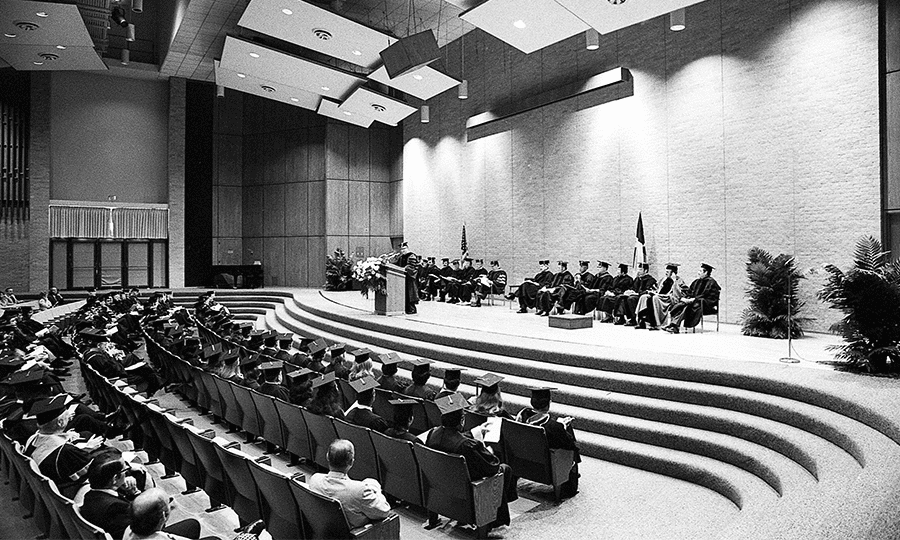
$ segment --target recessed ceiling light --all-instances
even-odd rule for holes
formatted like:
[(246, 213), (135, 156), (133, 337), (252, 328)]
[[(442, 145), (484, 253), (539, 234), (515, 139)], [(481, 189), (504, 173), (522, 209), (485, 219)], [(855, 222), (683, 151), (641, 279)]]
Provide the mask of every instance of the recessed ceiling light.
[(237, 76), (240, 78), (245, 78), (246, 76), (245, 74), (241, 73), (237, 73)]
[(344, 111), (344, 114), (351, 117), (352, 113), (348, 111)]
[(59, 50), (66, 50), (66, 46), (61, 45), (57, 45), (56, 48)]
[(357, 56), (361, 56), (362, 52), (358, 50), (353, 50), (352, 53)]
[(258, 58), (261, 56), (257, 53), (252, 52), (248, 54), (250, 55), (249, 56), (253, 58)]
[(325, 91), (329, 91), (330, 89), (329, 87), (325, 86), (321, 86), (321, 90)]
[(49, 17), (49, 15), (47, 12), (41, 11), (40, 12), (36, 12), (36, 15), (44, 18)]
[(43, 62), (38, 61), (34, 61), (33, 64), (37, 66), (39, 66), (43, 65)]
[(3, 35), (7, 38), (15, 38), (17, 35), (18, 34), (10, 33), (6, 33)]
[(291, 97), (290, 100), (293, 102), (299, 102), (299, 99), (295, 97)]
[(522, 20), (517, 20), (513, 22), (513, 26), (517, 28), (522, 29), (526, 28), (526, 23)]
[(421, 80), (424, 78), (420, 75), (416, 74), (412, 77), (416, 80)]
[(286, 9), (282, 9), (282, 13), (283, 13), (286, 15), (292, 15), (293, 13), (293, 11), (289, 9), (285, 8)]

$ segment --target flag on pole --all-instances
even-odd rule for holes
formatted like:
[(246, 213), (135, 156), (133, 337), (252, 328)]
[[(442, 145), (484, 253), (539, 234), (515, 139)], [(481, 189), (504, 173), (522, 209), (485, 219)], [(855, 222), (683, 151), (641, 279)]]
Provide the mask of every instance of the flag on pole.
[(636, 269), (638, 263), (647, 263), (647, 257), (642, 218), (642, 214), (639, 212), (636, 231), (636, 241), (634, 249), (633, 260), (632, 266)]
[(466, 235), (466, 228), (464, 223), (462, 227), (461, 243), (461, 247), (460, 247), (462, 255), (461, 256), (463, 259), (467, 255), (468, 249)]

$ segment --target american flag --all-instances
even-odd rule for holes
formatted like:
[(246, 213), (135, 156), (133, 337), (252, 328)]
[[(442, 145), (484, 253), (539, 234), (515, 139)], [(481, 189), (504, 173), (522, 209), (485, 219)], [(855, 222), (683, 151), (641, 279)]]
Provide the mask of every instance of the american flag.
[(466, 236), (466, 228), (464, 223), (462, 229), (461, 242), (461, 246), (460, 248), (462, 253), (462, 257), (465, 257), (468, 251), (467, 241)]

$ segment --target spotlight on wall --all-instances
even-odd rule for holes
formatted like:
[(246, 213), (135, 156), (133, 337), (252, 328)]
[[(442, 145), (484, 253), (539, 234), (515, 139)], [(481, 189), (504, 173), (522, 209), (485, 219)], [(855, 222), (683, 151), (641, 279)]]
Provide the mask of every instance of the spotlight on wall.
[(125, 10), (119, 5), (115, 5), (111, 11), (110, 17), (114, 23), (122, 27), (127, 27), (128, 23), (125, 14)]
[(465, 79), (463, 79), (458, 88), (458, 99), (464, 100), (468, 98), (468, 81)]
[(126, 41), (130, 42), (134, 42), (135, 40), (135, 25), (130, 23), (127, 25), (126, 36)]
[(430, 123), (430, 108), (426, 105), (422, 105), (420, 108), (420, 117), (421, 123)]
[(599, 33), (596, 29), (590, 28), (585, 31), (586, 49), (589, 50), (595, 50), (599, 49)]
[(670, 30), (675, 31), (680, 31), (685, 29), (685, 9), (681, 8), (674, 11), (670, 13)]
[(221, 85), (216, 85), (216, 94), (218, 98), (223, 98), (225, 95), (225, 87)]
[(121, 49), (121, 64), (124, 65), (128, 65), (130, 61), (130, 50), (126, 48)]
[(132, 0), (132, 9), (131, 7), (132, 12), (137, 13), (142, 13), (143, 9), (143, 0)]

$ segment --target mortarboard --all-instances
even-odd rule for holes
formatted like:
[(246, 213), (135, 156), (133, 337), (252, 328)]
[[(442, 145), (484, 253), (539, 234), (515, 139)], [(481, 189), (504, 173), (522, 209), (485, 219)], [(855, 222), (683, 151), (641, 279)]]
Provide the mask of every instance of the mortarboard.
[(628, 272), (629, 266), (628, 264), (624, 263), (619, 263), (618, 266), (621, 272), (626, 273)]
[(41, 382), (46, 371), (40, 367), (36, 366), (29, 369), (13, 373), (3, 380), (3, 384), (18, 385)]
[(582, 261), (579, 261), (580, 266), (590, 266), (590, 261), (580, 260)]
[(666, 264), (666, 269), (671, 271), (677, 273), (680, 265), (681, 264), (675, 263), (670, 262)]
[(302, 383), (309, 379), (310, 374), (314, 373), (313, 371), (306, 368), (301, 368), (287, 374), (287, 378), (293, 383)]
[(258, 364), (260, 363), (260, 353), (254, 353), (250, 355), (241, 359), (240, 363), (241, 367), (247, 369), (247, 370), (252, 369)]
[(430, 372), (430, 365), (432, 362), (431, 360), (423, 359), (414, 359), (410, 361), (413, 366), (412, 370), (412, 374), (422, 374)]
[(400, 357), (395, 353), (384, 354), (378, 355), (378, 358), (381, 363), (385, 365), (395, 365), (401, 361)]
[(643, 262), (645, 263), (638, 263), (638, 267), (644, 270), (649, 270), (649, 263)]
[(312, 343), (316, 341), (316, 338), (308, 336), (299, 336), (299, 340), (301, 349), (306, 349)]
[(234, 350), (223, 353), (220, 358), (226, 364), (231, 364), (235, 362), (239, 357), (237, 350)]
[(263, 363), (259, 365), (260, 370), (264, 371), (264, 372), (280, 370), (283, 368), (283, 362), (279, 360), (269, 361)]
[(308, 349), (310, 354), (314, 358), (318, 358), (323, 356), (327, 348), (324, 339), (320, 338), (309, 345)]
[(350, 385), (357, 394), (360, 394), (369, 391), (373, 390), (379, 386), (378, 382), (371, 376), (367, 376), (360, 379), (356, 379), (349, 382)]
[(540, 265), (549, 265), (550, 263), (550, 261), (548, 260), (541, 260), (537, 263)]
[(551, 399), (551, 392), (554, 388), (541, 387), (531, 388), (531, 404), (534, 409), (543, 409), (549, 406)]
[(474, 262), (479, 264), (483, 264), (484, 260), (482, 259), (475, 259)]
[(706, 273), (711, 273), (713, 269), (715, 269), (716, 268), (707, 263), (704, 262), (700, 264), (701, 268), (702, 268), (708, 272)]
[(438, 399), (434, 402), (439, 409), (442, 416), (465, 409), (468, 405), (468, 403), (461, 393), (455, 393)]
[(77, 406), (72, 396), (65, 394), (59, 394), (52, 397), (39, 400), (33, 404), (29, 412), (30, 414), (35, 416), (38, 424), (45, 424), (60, 416), (67, 408)]
[(450, 261), (450, 259), (448, 258), (442, 258), (441, 261), (444, 262), (449, 263)]
[(459, 381), (461, 377), (461, 373), (463, 370), (459, 368), (449, 368), (444, 370), (444, 381)]
[(293, 334), (284, 333), (277, 335), (277, 340), (279, 344), (282, 348), (288, 348), (293, 342)]
[(603, 268), (607, 268), (609, 267), (609, 263), (605, 261), (601, 260), (598, 260), (598, 266), (605, 267)]
[(356, 363), (362, 363), (369, 359), (372, 352), (365, 348), (357, 349), (349, 352), (350, 355), (353, 356)]
[(487, 373), (473, 380), (474, 385), (478, 386), (485, 390), (492, 390), (499, 386), (499, 384), (504, 378), (492, 373)]
[(499, 266), (499, 261), (497, 260), (492, 260), (491, 262), (490, 260), (490, 265), (495, 266)]
[(313, 388), (317, 388), (324, 385), (329, 383), (333, 383), (336, 379), (335, 378), (334, 372), (330, 372), (326, 374), (313, 380), (312, 385)]
[(346, 346), (344, 343), (336, 343), (327, 348), (333, 358), (334, 357), (339, 356), (343, 354), (345, 350)]

